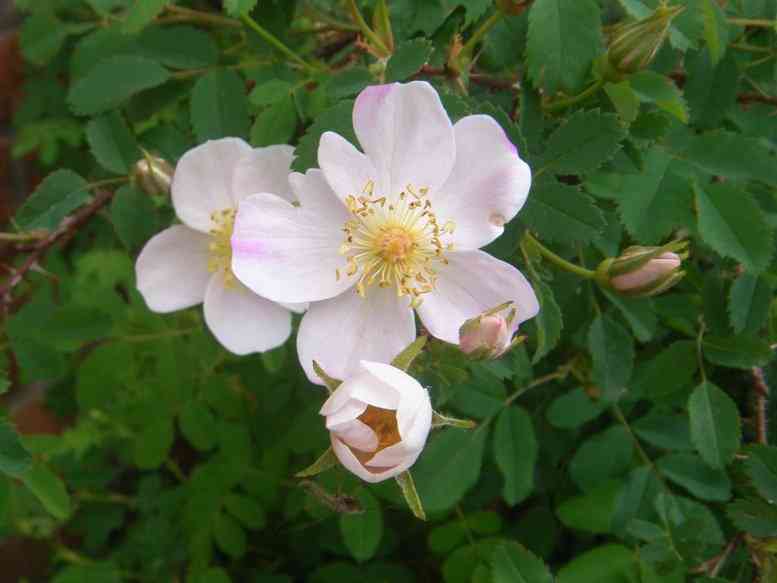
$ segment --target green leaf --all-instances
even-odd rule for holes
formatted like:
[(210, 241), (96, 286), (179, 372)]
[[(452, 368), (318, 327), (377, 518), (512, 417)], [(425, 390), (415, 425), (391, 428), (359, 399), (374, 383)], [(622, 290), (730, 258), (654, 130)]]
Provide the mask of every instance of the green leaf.
[(130, 131), (119, 113), (114, 111), (92, 120), (87, 124), (86, 136), (92, 152), (99, 164), (107, 170), (116, 174), (127, 174), (141, 155), (134, 137)]
[(581, 174), (598, 168), (617, 152), (626, 133), (615, 115), (601, 112), (597, 110), (577, 111), (567, 122), (556, 130), (549, 138), (547, 147), (541, 159), (537, 173), (548, 171), (558, 174)]
[(245, 532), (238, 522), (222, 511), (216, 515), (213, 527), (213, 537), (218, 547), (227, 555), (233, 559), (239, 559), (245, 554), (247, 546), (247, 541)]
[(492, 583), (553, 583), (552, 575), (543, 561), (518, 543), (506, 541), (495, 547), (491, 556), (492, 572)]
[(722, 390), (707, 380), (697, 387), (690, 396), (688, 403), (692, 441), (704, 461), (713, 468), (722, 469), (730, 462), (740, 446), (741, 434), (741, 424), (737, 407), (731, 398)]
[(639, 174), (620, 176), (612, 196), (618, 201), (618, 209), (623, 223), (628, 231), (641, 243), (656, 244), (672, 232), (673, 228), (687, 223), (691, 218), (692, 190), (686, 179), (682, 178), (673, 172), (672, 160), (664, 151), (654, 148), (646, 153), (644, 171)]
[(623, 122), (629, 124), (636, 120), (639, 113), (640, 105), (640, 99), (631, 87), (628, 81), (623, 81), (616, 83), (605, 83), (604, 89), (610, 99)]
[(773, 286), (770, 280), (762, 276), (756, 276), (745, 272), (735, 280), (730, 289), (728, 305), (729, 316), (733, 328), (736, 333), (754, 334), (760, 330), (766, 323), (770, 303), (772, 299)]
[(471, 431), (452, 428), (447, 428), (442, 430), (430, 440), (421, 456), (412, 470), (420, 498), (426, 511), (432, 513), (447, 510), (456, 505), (471, 487), (479, 480), (487, 432), (483, 426)]
[(731, 496), (731, 483), (725, 471), (711, 468), (695, 455), (689, 454), (673, 454), (661, 458), (656, 463), (658, 468), (664, 476), (687, 490), (699, 499), (712, 501), (727, 501)]
[(531, 363), (536, 363), (549, 353), (556, 345), (560, 339), (563, 326), (562, 313), (554, 297), (553, 292), (549, 286), (541, 281), (534, 281), (534, 286), (540, 305), (540, 311), (533, 321), (536, 327), (537, 345)]
[(35, 464), (26, 471), (22, 477), (23, 482), (27, 487), (38, 499), (47, 511), (58, 520), (63, 521), (67, 519), (71, 512), (71, 504), (70, 497), (64, 484), (58, 476), (42, 464)]
[(777, 168), (774, 157), (759, 139), (722, 131), (717, 131), (689, 137), (687, 147), (678, 153), (701, 170), (714, 176), (723, 176), (732, 180), (758, 180), (777, 187)]
[(748, 456), (744, 464), (746, 473), (760, 495), (766, 500), (771, 502), (777, 499), (777, 447), (758, 444), (748, 446), (747, 451)]
[(190, 111), (192, 125), (199, 142), (203, 142), (207, 140), (228, 137), (237, 137), (246, 138), (249, 121), (248, 104), (244, 81), (236, 72), (228, 70), (217, 70), (206, 74), (199, 79), (192, 90)]
[(670, 78), (648, 70), (644, 70), (630, 76), (629, 81), (632, 88), (637, 95), (643, 102), (655, 104), (658, 108), (671, 114), (684, 123), (688, 123), (688, 111), (681, 92)]
[(717, 365), (733, 368), (747, 369), (757, 366), (762, 366), (771, 360), (773, 353), (768, 342), (762, 339), (744, 335), (732, 336), (720, 336), (706, 335), (703, 340), (703, 351), (705, 359)]
[(357, 143), (352, 121), (353, 100), (344, 100), (317, 116), (314, 122), (300, 139), (295, 151), (296, 157), (292, 165), (292, 170), (304, 172), (309, 169), (318, 167), (317, 155), (320, 138), (325, 131), (332, 131), (337, 133), (353, 144)]
[(527, 57), (529, 74), (536, 87), (543, 87), (547, 95), (551, 95), (560, 89), (571, 92), (582, 86), (591, 68), (592, 63), (601, 51), (602, 38), (600, 9), (598, 3), (588, 0), (537, 0), (532, 5), (529, 12), (529, 23), (527, 47)]
[(704, 29), (704, 37), (707, 49), (711, 57), (713, 64), (717, 64), (725, 53), (728, 41), (728, 25), (726, 16), (720, 5), (713, 0), (701, 0), (701, 10)]
[(68, 35), (68, 31), (64, 23), (49, 11), (40, 11), (26, 18), (20, 32), (20, 44), (23, 55), (30, 62), (39, 65), (45, 65), (59, 53)]
[(656, 333), (658, 325), (657, 317), (655, 311), (652, 301), (648, 298), (631, 298), (626, 296), (622, 296), (603, 288), (600, 290), (620, 312), (630, 326), (636, 338), (641, 342), (649, 342)]
[[(573, 482), (584, 491), (589, 491), (610, 479), (625, 474), (628, 470), (631, 464), (633, 453), (633, 443), (627, 430), (619, 425), (615, 425), (583, 442), (576, 452), (569, 465), (569, 474)], [(608, 452), (604, 456), (601, 452)]]
[(122, 583), (123, 579), (121, 571), (117, 566), (111, 563), (94, 563), (86, 565), (75, 565), (66, 567), (53, 578), (52, 583)]
[(555, 180), (540, 180), (535, 183), (532, 191), (520, 216), (523, 223), (530, 226), (532, 230), (538, 233), (541, 239), (563, 243), (588, 243), (598, 237), (605, 225), (602, 214), (590, 197), (575, 187), (560, 183)]
[(698, 228), (703, 240), (722, 256), (729, 257), (741, 262), (749, 272), (759, 273), (767, 268), (773, 253), (773, 230), (767, 223), (762, 212), (751, 195), (728, 184), (711, 184), (696, 188), (696, 197), (698, 212)]
[(340, 533), (346, 546), (354, 559), (358, 562), (364, 562), (373, 558), (379, 546), (383, 533), (383, 518), (379, 501), (365, 488), (361, 488), (355, 493), (361, 504), (364, 512), (358, 513), (349, 513), (341, 514), (339, 518)]
[(31, 455), (22, 444), (19, 435), (13, 425), (4, 419), (0, 419), (0, 472), (13, 477), (19, 477), (30, 468), (32, 460)]
[(497, 418), (494, 433), (494, 458), (504, 478), (504, 484), (502, 490), (502, 497), (510, 506), (514, 506), (526, 498), (532, 491), (534, 484), (534, 471), (538, 453), (538, 446), (531, 418), (525, 410), (517, 406), (504, 408)]
[(613, 517), (623, 489), (623, 483), (618, 480), (609, 480), (600, 484), (581, 495), (568, 498), (558, 505), (556, 512), (559, 519), (566, 527), (596, 534), (604, 534), (612, 532)]
[(290, 141), (296, 130), (298, 121), (295, 105), (292, 99), (288, 97), (273, 104), (262, 111), (257, 117), (251, 131), (251, 145), (258, 147), (286, 143)]
[(72, 85), (68, 95), (68, 102), (75, 113), (79, 115), (94, 115), (116, 108), (140, 92), (161, 85), (170, 79), (170, 73), (156, 61), (138, 56), (117, 56), (101, 62), (91, 69), (87, 74)]
[(689, 386), (693, 379), (698, 366), (696, 343), (688, 340), (674, 342), (647, 362), (643, 361), (635, 373), (631, 388), (633, 394), (653, 399), (658, 399), (672, 394)]
[(217, 64), (219, 59), (219, 49), (212, 36), (203, 30), (189, 26), (154, 26), (147, 29), (137, 37), (136, 47), (133, 52), (159, 62), (164, 65), (174, 69), (194, 69), (211, 67)]
[(588, 333), (588, 346), (593, 359), (592, 379), (603, 390), (603, 400), (608, 401), (617, 401), (621, 393), (627, 386), (632, 374), (634, 359), (634, 340), (630, 333), (611, 317), (599, 315), (593, 322)]
[(263, 83), (259, 84), (254, 88), (249, 96), (249, 100), (253, 105), (260, 106), (267, 106), (289, 98), (292, 92), (292, 84), (287, 81), (279, 79), (273, 79)]
[(713, 64), (708, 51), (699, 51), (686, 56), (686, 65), (688, 72), (686, 84), (684, 88), (691, 114), (691, 119), (694, 124), (703, 128), (714, 128), (719, 126), (736, 103), (738, 71), (736, 60), (733, 52), (717, 65)]
[(132, 7), (128, 8), (126, 14), (127, 16), (122, 27), (123, 32), (129, 34), (134, 34), (139, 32), (149, 24), (161, 13), (165, 6), (171, 2), (171, 0), (134, 0)]
[(600, 401), (591, 399), (583, 388), (579, 387), (556, 398), (549, 407), (546, 414), (548, 421), (555, 427), (562, 429), (571, 429), (576, 428), (598, 417), (605, 409), (607, 405)]
[(53, 231), (68, 214), (90, 200), (88, 184), (82, 177), (70, 170), (58, 170), (47, 176), (17, 212), (16, 221), (23, 228), (28, 230), (37, 229), (44, 229)]
[(637, 581), (637, 563), (635, 553), (622, 545), (609, 544), (594, 548), (576, 557), (559, 571), (556, 583), (623, 583)]
[(726, 512), (728, 516), (737, 529), (748, 533), (756, 537), (763, 538), (769, 538), (777, 536), (777, 509), (774, 504), (759, 500), (755, 500), (739, 499), (727, 505)]
[[(694, 451), (690, 436), (690, 424), (687, 416), (683, 414), (677, 414), (654, 406), (651, 412), (632, 423), (632, 428), (639, 438), (657, 447), (668, 450)], [(672, 363), (675, 368), (680, 368), (684, 364), (676, 361)]]
[(410, 77), (421, 69), (422, 66), (427, 63), (433, 49), (432, 43), (428, 40), (423, 38), (419, 38), (404, 42), (399, 45), (389, 60), (385, 71), (386, 82), (402, 81)]
[(185, 404), (181, 410), (178, 421), (181, 432), (190, 444), (196, 449), (200, 451), (206, 451), (213, 448), (216, 443), (216, 434), (218, 426), (215, 416), (209, 406), (200, 400), (190, 400)]
[(166, 460), (174, 439), (174, 429), (172, 420), (165, 416), (148, 421), (137, 435), (134, 441), (134, 463), (141, 469), (156, 469)]
[(259, 530), (264, 528), (267, 522), (266, 514), (261, 506), (253, 499), (246, 496), (232, 493), (226, 496), (223, 501), (225, 509), (244, 526), (249, 529), (255, 530)]
[(112, 223), (120, 240), (128, 250), (133, 251), (137, 249), (151, 238), (159, 229), (159, 223), (155, 206), (150, 196), (129, 185), (125, 185), (118, 190), (114, 196), (111, 204), (110, 213)]
[(226, 12), (232, 16), (238, 16), (250, 13), (256, 6), (259, 0), (224, 0), (224, 8)]
[(192, 583), (232, 583), (232, 581), (228, 574), (224, 569), (216, 567), (212, 567), (192, 577)]

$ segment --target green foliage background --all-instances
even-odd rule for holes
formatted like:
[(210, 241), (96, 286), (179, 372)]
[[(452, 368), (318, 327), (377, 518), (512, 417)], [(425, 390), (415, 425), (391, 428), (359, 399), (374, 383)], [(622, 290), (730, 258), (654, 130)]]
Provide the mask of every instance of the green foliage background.
[[(48, 579), (57, 583), (135, 581), (209, 583), (409, 581), (561, 583), (777, 582), (773, 555), (777, 533), (777, 450), (766, 391), (777, 378), (771, 348), (777, 341), (774, 234), (777, 218), (777, 3), (770, 0), (671, 0), (686, 6), (649, 69), (598, 81), (612, 25), (650, 14), (656, 0), (505, 0), (372, 0), (358, 3), (368, 22), (388, 8), (394, 44), (385, 55), (359, 34), (347, 1), (326, 0), (201, 0), (15, 0), (25, 16), (20, 42), (28, 67), (24, 101), (16, 116), (15, 155), (36, 154), (49, 175), (18, 211), (13, 226), (19, 233), (57, 229), (63, 219), (107, 191), (111, 202), (5, 295), (3, 391), (32, 382), (47, 382), (47, 404), (69, 423), (62, 436), (18, 435), (10, 422), (0, 419), (0, 535), (42, 538), (52, 551)], [(133, 261), (144, 241), (174, 220), (169, 198), (146, 194), (125, 179), (144, 148), (174, 162), (188, 149), (210, 138), (241, 136), (256, 146), (287, 142), (297, 146), (296, 170), (313, 167), (319, 134), (330, 129), (352, 138), (351, 101), (367, 84), (423, 78), (435, 84), (452, 118), (484, 112), (497, 118), (534, 171), (529, 203), (488, 251), (527, 273), (541, 298), (542, 312), (526, 329), (528, 343), (496, 363), (468, 363), (452, 348), (433, 342), (411, 371), (430, 388), (435, 409), (479, 422), (475, 431), (448, 428), (435, 432), (413, 472), (429, 522), (413, 519), (393, 481), (369, 487), (339, 468), (301, 485), (292, 474), (310, 464), (328, 445), (319, 410), (325, 394), (304, 379), (291, 343), (267, 354), (239, 358), (229, 355), (207, 334), (199, 308), (163, 316), (149, 312), (133, 285)], [(559, 255), (592, 268), (630, 244), (659, 244), (674, 236), (688, 237), (691, 252), (682, 284), (653, 299), (626, 299), (546, 263), (524, 237), (527, 229)], [(345, 497), (356, 497), (364, 512), (342, 513)], [(260, 31), (269, 31), (287, 51), (272, 45)]]

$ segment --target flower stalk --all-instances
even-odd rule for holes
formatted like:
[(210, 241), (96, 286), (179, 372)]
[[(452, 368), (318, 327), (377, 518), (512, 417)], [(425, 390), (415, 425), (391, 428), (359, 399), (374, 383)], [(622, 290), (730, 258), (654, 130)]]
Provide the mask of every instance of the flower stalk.
[(246, 14), (241, 16), (242, 21), (265, 41), (285, 55), (293, 62), (307, 70), (314, 72), (318, 72), (321, 68), (312, 64), (307, 61), (254, 20), (250, 15)]
[(543, 245), (533, 236), (528, 231), (524, 236), (524, 241), (535, 249), (546, 259), (552, 263), (557, 267), (563, 270), (567, 271), (585, 279), (595, 279), (596, 272), (566, 260), (551, 251)]

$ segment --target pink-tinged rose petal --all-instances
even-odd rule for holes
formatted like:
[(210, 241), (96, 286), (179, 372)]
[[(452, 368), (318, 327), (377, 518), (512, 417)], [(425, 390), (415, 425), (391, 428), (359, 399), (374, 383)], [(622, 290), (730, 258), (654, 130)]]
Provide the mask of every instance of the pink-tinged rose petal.
[(302, 365), (312, 383), (324, 384), (312, 369), (312, 361), (316, 360), (327, 374), (335, 378), (343, 379), (358, 371), (360, 360), (372, 360), (382, 362), (389, 362), (415, 339), (415, 320), (406, 297), (398, 298), (395, 290), (375, 287), (367, 291), (367, 297), (363, 298), (351, 290), (331, 299), (311, 304), (301, 323), (297, 339), (298, 354)]
[(136, 263), (136, 286), (150, 309), (156, 312), (171, 312), (202, 303), (211, 274), (208, 270), (209, 244), (209, 237), (184, 225), (176, 225), (162, 231), (149, 240), (141, 252)]
[(181, 221), (193, 229), (206, 233), (212, 228), (211, 214), (236, 207), (232, 186), (234, 172), (241, 160), (252, 151), (248, 144), (237, 138), (225, 138), (206, 142), (188, 151), (181, 158), (176, 167), (171, 190), (172, 201), (177, 215)]
[(239, 355), (266, 351), (279, 346), (287, 340), (291, 332), (291, 314), (287, 309), (269, 300), (258, 296), (234, 280), (225, 286), (223, 273), (219, 272), (213, 275), (208, 285), (203, 305), (206, 324), (219, 342), (229, 351)]
[(449, 264), (439, 269), (436, 289), (425, 296), (418, 313), (429, 332), (439, 339), (455, 344), (459, 342), (459, 329), (464, 322), (488, 310), (508, 301), (512, 301), (517, 313), (510, 334), (514, 333), (519, 324), (535, 316), (539, 310), (539, 304), (531, 285), (516, 268), (481, 251), (463, 251), (448, 253)]
[(372, 183), (374, 192), (378, 193), (382, 191), (382, 187), (378, 183), (378, 173), (369, 158), (357, 150), (356, 147), (339, 135), (333, 132), (325, 132), (321, 137), (318, 152), (318, 161), (327, 181), (340, 200), (344, 201), (349, 196), (357, 197), (366, 194), (365, 189)]
[(504, 225), (513, 218), (525, 203), (531, 184), (531, 172), (528, 166), (518, 155), (516, 147), (510, 142), (501, 126), (488, 115), (473, 115), (461, 119), (454, 127), (456, 142), (456, 161), (446, 182), (438, 192), (432, 193), (433, 209), (440, 219), (455, 221), (454, 241), (457, 249), (466, 250), (479, 248), (491, 242), (504, 232)]
[(368, 87), (360, 93), (354, 105), (353, 122), (356, 134), (365, 153), (377, 171), (376, 184), (382, 188), (378, 195), (395, 196), (409, 185), (416, 190), (427, 188), (433, 193), (444, 183), (451, 171), (456, 154), (454, 132), (449, 118), (435, 89), (427, 82), (415, 81), (410, 83)]
[(256, 148), (244, 156), (236, 165), (232, 181), (233, 205), (236, 208), (240, 200), (257, 193), (268, 192), (276, 195), (290, 202), (295, 201), (289, 182), (289, 177), (291, 165), (294, 158), (293, 147), (285, 145), (275, 145), (260, 148)]

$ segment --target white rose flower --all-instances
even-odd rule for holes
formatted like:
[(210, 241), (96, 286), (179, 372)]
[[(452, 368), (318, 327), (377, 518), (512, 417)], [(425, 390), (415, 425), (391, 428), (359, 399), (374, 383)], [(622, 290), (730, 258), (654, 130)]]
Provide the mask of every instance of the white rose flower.
[(326, 426), (330, 433), (333, 451), (344, 467), (367, 482), (376, 483), (398, 475), (413, 466), (424, 447), (432, 424), (432, 409), (428, 393), (416, 380), (401, 370), (390, 365), (372, 362), (362, 361), (355, 375), (345, 380), (323, 405), (319, 412), (326, 417)]
[(176, 214), (183, 224), (169, 227), (150, 239), (141, 252), (136, 263), (137, 287), (151, 310), (164, 313), (183, 309), (202, 303), (207, 326), (222, 345), (233, 353), (242, 354), (265, 351), (280, 345), (290, 336), (291, 318), (289, 308), (259, 296), (241, 284), (234, 276), (231, 269), (231, 238), (237, 205), (241, 199), (258, 192), (272, 192), (290, 203), (293, 199), (288, 179), (294, 149), (286, 145), (253, 149), (242, 140), (233, 137), (207, 142), (186, 152), (177, 165), (172, 182), (171, 195)]
[(314, 359), (332, 376), (347, 379), (364, 359), (388, 363), (417, 336), (413, 308), (433, 336), (456, 345), (461, 324), (495, 305), (511, 301), (517, 312), (509, 334), (538, 312), (538, 302), (530, 284), (515, 267), (478, 250), (498, 237), (526, 200), (531, 181), (530, 170), (497, 122), (485, 114), (468, 116), (452, 125), (434, 88), (425, 81), (368, 87), (357, 98), (353, 113), (354, 128), (364, 153), (334, 132), (323, 134), (317, 156), (321, 168), (290, 176), (291, 185), (302, 206), (296, 207), (276, 195), (260, 194), (241, 201), (233, 237), (233, 272), (245, 285), (269, 299), (286, 302), (314, 302), (302, 320), (297, 339), (300, 360), (312, 382), (322, 383), (311, 367)]

